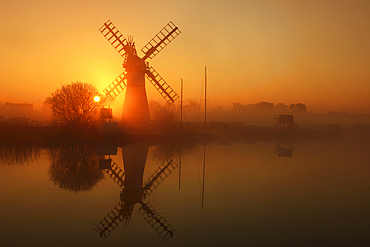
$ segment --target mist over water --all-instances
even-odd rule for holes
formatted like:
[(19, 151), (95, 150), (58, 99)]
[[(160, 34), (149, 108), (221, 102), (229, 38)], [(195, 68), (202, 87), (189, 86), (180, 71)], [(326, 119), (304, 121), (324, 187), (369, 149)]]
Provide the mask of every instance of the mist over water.
[[(337, 136), (314, 139), (304, 139), (281, 138), (277, 141), (250, 140), (240, 141), (225, 140), (200, 144), (165, 143), (159, 144), (133, 143), (121, 146), (89, 147), (85, 146), (49, 148), (21, 147), (16, 148), (0, 147), (0, 196), (2, 200), (0, 206), (1, 218), (0, 235), (4, 246), (81, 246), (109, 246), (119, 244), (130, 246), (287, 246), (292, 245), (324, 246), (362, 246), (370, 243), (367, 229), (369, 225), (368, 209), (370, 205), (370, 147), (368, 138), (360, 138), (353, 132), (346, 132)], [(111, 169), (102, 166), (102, 160), (111, 160)]]

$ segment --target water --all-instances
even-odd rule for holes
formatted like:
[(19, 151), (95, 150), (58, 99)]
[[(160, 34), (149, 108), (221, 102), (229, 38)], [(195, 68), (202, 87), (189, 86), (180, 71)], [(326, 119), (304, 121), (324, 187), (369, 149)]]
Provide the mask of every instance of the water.
[[(100, 149), (77, 147), (53, 149), (31, 148), (2, 148), (0, 172), (0, 232), (1, 246), (230, 246), (367, 246), (370, 242), (370, 142), (358, 142), (349, 137), (334, 141), (321, 141), (279, 144), (270, 142), (244, 143), (214, 143), (184, 147), (166, 146), (130, 145), (117, 149), (117, 155), (111, 155), (113, 162), (126, 174), (121, 181), (112, 179), (107, 172), (99, 169)], [(105, 147), (106, 152), (113, 147)]]

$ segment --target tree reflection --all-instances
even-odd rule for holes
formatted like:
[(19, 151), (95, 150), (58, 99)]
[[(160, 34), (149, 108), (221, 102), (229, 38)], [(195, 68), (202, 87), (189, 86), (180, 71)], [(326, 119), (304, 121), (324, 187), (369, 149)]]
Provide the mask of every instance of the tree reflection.
[(48, 172), (50, 180), (60, 187), (60, 188), (75, 192), (91, 190), (104, 176), (99, 167), (99, 159), (95, 151), (91, 148), (84, 146), (77, 146), (73, 147), (63, 147), (52, 150), (50, 155), (51, 159), (51, 164)]

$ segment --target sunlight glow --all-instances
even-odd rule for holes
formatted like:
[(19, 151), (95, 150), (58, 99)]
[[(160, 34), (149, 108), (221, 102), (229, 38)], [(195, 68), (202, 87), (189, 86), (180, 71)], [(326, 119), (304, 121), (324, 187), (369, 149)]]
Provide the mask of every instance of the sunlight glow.
[(100, 101), (100, 97), (99, 96), (95, 96), (94, 99), (95, 102), (99, 102)]

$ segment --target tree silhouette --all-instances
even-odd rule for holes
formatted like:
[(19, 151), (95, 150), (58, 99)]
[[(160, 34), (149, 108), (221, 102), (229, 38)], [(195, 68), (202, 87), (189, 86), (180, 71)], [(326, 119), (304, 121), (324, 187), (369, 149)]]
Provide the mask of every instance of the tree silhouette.
[(289, 107), (290, 112), (291, 111), (300, 112), (306, 112), (307, 108), (305, 104), (299, 103), (295, 104), (291, 104)]
[(76, 82), (66, 85), (64, 85), (59, 89), (52, 93), (50, 97), (46, 99), (51, 106), (51, 122), (57, 125), (62, 126), (85, 127), (89, 125), (98, 121), (99, 117), (99, 103), (94, 101), (94, 97), (99, 95), (99, 94), (96, 88), (89, 84), (84, 83), (80, 82)]
[(168, 125), (172, 124), (177, 120), (177, 116), (176, 109), (170, 106), (163, 106), (159, 105), (153, 109), (153, 119), (163, 125)]
[(283, 112), (288, 110), (288, 106), (286, 104), (282, 103), (278, 103), (275, 105), (275, 109), (278, 111), (282, 111)]
[(255, 104), (255, 109), (261, 111), (272, 111), (274, 107), (273, 103), (267, 102), (261, 101), (263, 102), (259, 102)]

